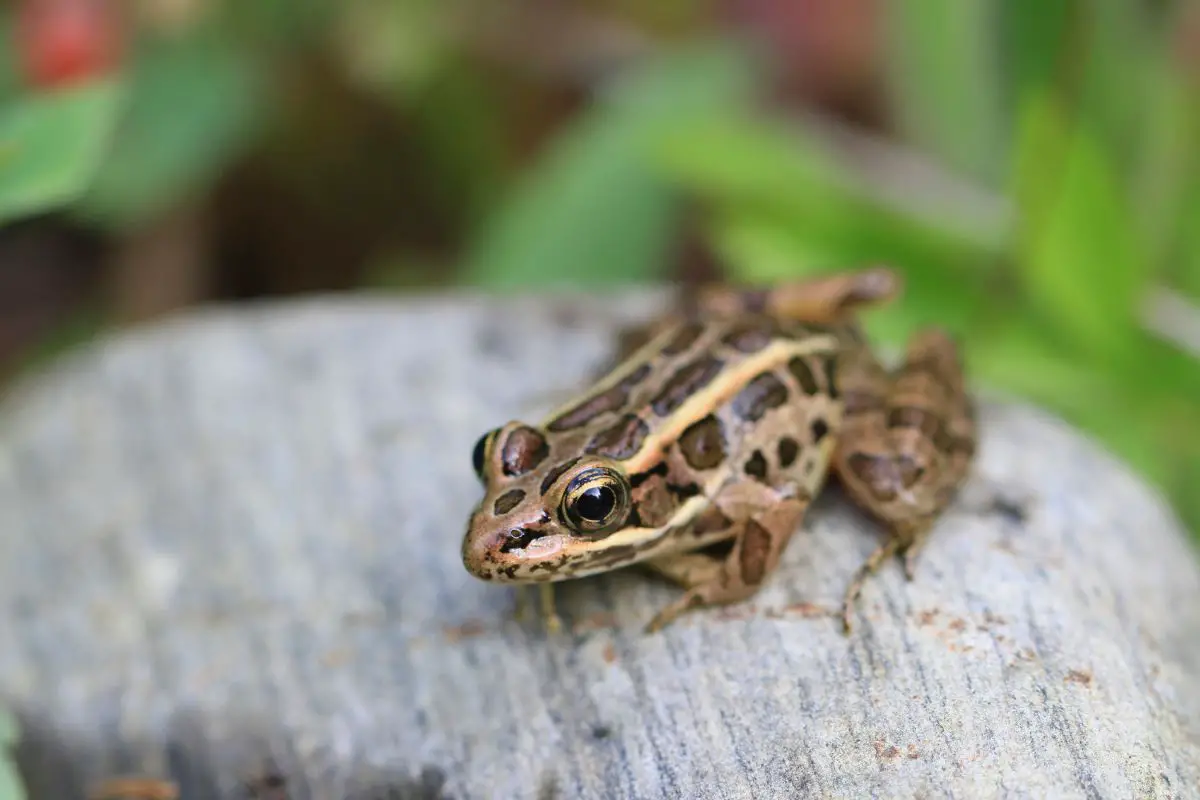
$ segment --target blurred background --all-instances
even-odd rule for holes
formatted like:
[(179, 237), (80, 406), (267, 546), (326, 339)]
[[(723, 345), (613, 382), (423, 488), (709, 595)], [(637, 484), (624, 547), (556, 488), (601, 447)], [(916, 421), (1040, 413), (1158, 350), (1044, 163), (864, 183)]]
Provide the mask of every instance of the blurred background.
[(0, 387), (97, 335), (200, 304), (350, 290), (408, 293), (451, 287), (504, 291), (719, 279), (753, 284), (882, 260), (902, 270), (909, 284), (903, 302), (870, 316), (869, 328), (881, 341), (899, 345), (914, 328), (936, 322), (962, 337), (978, 385), (1027, 398), (1085, 429), (1166, 492), (1194, 531), (1199, 526), (1200, 432), (1200, 2), (1163, 0), (658, 0), (11, 0), (0, 11)]

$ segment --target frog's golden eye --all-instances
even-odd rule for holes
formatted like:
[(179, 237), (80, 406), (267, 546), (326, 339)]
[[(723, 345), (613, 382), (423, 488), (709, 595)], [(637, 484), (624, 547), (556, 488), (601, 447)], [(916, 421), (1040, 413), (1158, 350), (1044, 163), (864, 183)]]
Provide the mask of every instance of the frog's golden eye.
[(474, 447), (472, 459), (474, 471), (479, 478), (483, 480), (483, 470), (491, 444), (491, 442), (499, 431), (498, 427), (485, 433), (479, 438)]
[(624, 523), (628, 516), (630, 505), (630, 493), (628, 483), (623, 476), (613, 470), (601, 467), (594, 467), (583, 471), (571, 480), (564, 494), (562, 504), (562, 516), (569, 525), (578, 532), (592, 534), (608, 532)]

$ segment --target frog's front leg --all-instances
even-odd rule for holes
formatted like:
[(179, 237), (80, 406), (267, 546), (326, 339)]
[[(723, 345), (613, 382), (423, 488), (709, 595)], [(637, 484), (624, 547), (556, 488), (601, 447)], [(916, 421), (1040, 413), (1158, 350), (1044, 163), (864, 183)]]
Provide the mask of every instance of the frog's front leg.
[(744, 600), (755, 594), (778, 564), (786, 544), (801, 522), (811, 500), (802, 490), (790, 484), (776, 489), (747, 482), (744, 488), (763, 495), (751, 504), (756, 510), (743, 519), (733, 521), (730, 528), (733, 545), (727, 556), (718, 557), (696, 552), (674, 554), (647, 561), (646, 566), (684, 587), (686, 591), (683, 596), (660, 611), (645, 628), (647, 633), (659, 630), (685, 612), (699, 607), (728, 604)]
[(540, 602), (540, 619), (547, 633), (554, 634), (561, 632), (563, 625), (561, 617), (557, 614), (553, 582), (516, 586), (516, 603), (513, 615), (518, 622), (525, 622), (529, 615), (530, 603), (530, 595), (535, 594)]
[(913, 579), (916, 557), (938, 516), (951, 501), (967, 473), (975, 448), (974, 409), (963, 383), (961, 363), (954, 341), (938, 330), (922, 332), (910, 342), (904, 363), (890, 376), (865, 348), (848, 355), (841, 371), (840, 386), (845, 405), (844, 419), (832, 467), (852, 498), (888, 526), (890, 536), (862, 565), (848, 588), (843, 605), (844, 628), (849, 633), (852, 608), (866, 578), (893, 554), (904, 553), (906, 577)]

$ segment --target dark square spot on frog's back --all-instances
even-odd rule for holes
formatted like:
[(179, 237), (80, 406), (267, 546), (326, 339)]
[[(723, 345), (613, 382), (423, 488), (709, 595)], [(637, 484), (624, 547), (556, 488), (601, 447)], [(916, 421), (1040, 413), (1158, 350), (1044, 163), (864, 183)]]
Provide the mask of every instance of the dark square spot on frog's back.
[(626, 414), (615, 424), (596, 434), (585, 448), (585, 453), (598, 454), (619, 460), (627, 459), (637, 453), (649, 432), (649, 427), (641, 418), (634, 414)]
[(751, 457), (744, 463), (744, 472), (757, 480), (764, 481), (767, 475), (768, 466), (761, 450), (755, 450)]
[(650, 402), (655, 413), (660, 416), (665, 416), (673, 412), (685, 403), (687, 399), (703, 389), (716, 377), (722, 366), (722, 362), (710, 356), (703, 356), (680, 368), (667, 380), (659, 394)]
[(769, 410), (780, 407), (787, 401), (788, 393), (787, 387), (773, 374), (767, 372), (759, 375), (749, 382), (733, 400), (733, 411), (740, 418), (749, 422), (755, 422), (761, 419)]
[(785, 436), (779, 441), (778, 448), (778, 458), (780, 466), (784, 468), (790, 467), (796, 460), (800, 451), (799, 445), (795, 439)]
[(689, 466), (698, 470), (712, 469), (720, 464), (726, 456), (724, 430), (720, 419), (710, 414), (687, 428), (680, 437), (678, 446)]

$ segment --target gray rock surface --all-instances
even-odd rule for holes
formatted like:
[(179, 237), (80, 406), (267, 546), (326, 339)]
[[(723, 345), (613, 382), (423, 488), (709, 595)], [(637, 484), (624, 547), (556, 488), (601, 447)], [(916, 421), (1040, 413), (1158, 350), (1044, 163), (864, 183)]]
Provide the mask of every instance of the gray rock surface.
[(404, 300), (353, 298), (206, 312), (104, 341), (15, 390), (0, 407), (0, 694), (20, 711), (26, 736), (18, 756), (36, 797), (73, 797), (99, 777), (132, 771), (174, 778), (187, 798), (252, 797), (252, 785), (284, 784), (289, 798), (396, 797), (511, 798), (1037, 797), (1175, 798), (1200, 796), (1200, 570), (1184, 532), (1161, 501), (1098, 449), (1043, 413), (993, 400), (983, 408), (980, 462), (968, 488), (934, 534), (911, 585), (894, 563), (866, 587), (857, 634), (846, 640), (829, 611), (880, 533), (834, 491), (818, 503), (774, 578), (752, 604), (694, 614), (652, 637), (640, 628), (677, 590), (645, 573), (630, 570), (566, 585), (557, 595), (570, 631), (556, 639), (511, 620), (512, 591), (475, 581), (460, 566), (458, 549), (465, 518), (479, 490), (469, 465), (470, 448), (482, 430), (513, 417), (534, 418), (569, 392), (606, 356), (615, 325), (648, 314), (663, 298), (640, 294), (611, 303), (443, 297)]

